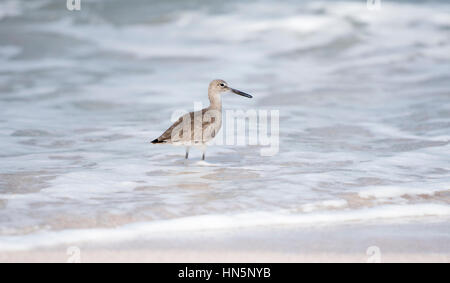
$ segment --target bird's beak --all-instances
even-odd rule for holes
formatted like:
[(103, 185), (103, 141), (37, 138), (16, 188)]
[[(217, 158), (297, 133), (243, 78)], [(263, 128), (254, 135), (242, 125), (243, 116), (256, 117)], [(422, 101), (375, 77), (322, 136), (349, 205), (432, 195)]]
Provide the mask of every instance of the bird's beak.
[(231, 91), (236, 94), (239, 95), (249, 98), (253, 98), (252, 97), (251, 95), (235, 89), (231, 88), (230, 89)]

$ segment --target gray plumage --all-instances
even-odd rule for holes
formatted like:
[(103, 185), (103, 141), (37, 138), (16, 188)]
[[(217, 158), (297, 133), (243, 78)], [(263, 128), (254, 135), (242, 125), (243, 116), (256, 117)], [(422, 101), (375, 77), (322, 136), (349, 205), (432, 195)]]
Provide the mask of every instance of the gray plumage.
[[(250, 98), (253, 96), (229, 87), (225, 81), (221, 80), (213, 80), (209, 85), (208, 94), (210, 106), (200, 111), (192, 112), (186, 114), (181, 117), (160, 136), (151, 142), (154, 144), (163, 144), (182, 145), (186, 146), (186, 159), (188, 158), (190, 146), (201, 146), (203, 149), (206, 148), (206, 143), (213, 139), (221, 129), (222, 123), (222, 94), (225, 92), (230, 91), (236, 94)], [(203, 152), (203, 161), (205, 156), (204, 151)]]

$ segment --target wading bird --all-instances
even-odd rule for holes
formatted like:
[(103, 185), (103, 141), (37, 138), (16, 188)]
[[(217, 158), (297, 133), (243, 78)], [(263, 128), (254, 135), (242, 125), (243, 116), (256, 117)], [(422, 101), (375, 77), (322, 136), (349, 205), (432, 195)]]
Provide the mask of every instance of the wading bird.
[(208, 94), (210, 106), (200, 111), (192, 112), (186, 114), (181, 117), (159, 137), (150, 142), (154, 144), (168, 144), (186, 147), (186, 153), (185, 158), (188, 159), (189, 155), (189, 150), (191, 146), (201, 147), (203, 153), (202, 160), (205, 160), (206, 143), (214, 138), (221, 128), (222, 124), (222, 93), (231, 92), (248, 98), (252, 98), (252, 96), (248, 94), (230, 87), (228, 85), (224, 80), (213, 80), (209, 85)]

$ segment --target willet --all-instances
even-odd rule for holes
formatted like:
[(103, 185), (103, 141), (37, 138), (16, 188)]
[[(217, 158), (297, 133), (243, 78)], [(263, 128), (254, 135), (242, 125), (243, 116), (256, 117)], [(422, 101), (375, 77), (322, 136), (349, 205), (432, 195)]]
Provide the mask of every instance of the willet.
[(219, 131), (222, 125), (222, 94), (226, 92), (231, 92), (245, 97), (252, 98), (252, 96), (248, 94), (230, 87), (228, 85), (224, 80), (213, 80), (209, 85), (208, 94), (210, 106), (200, 111), (192, 112), (186, 114), (181, 117), (159, 137), (150, 143), (157, 144), (162, 143), (176, 145), (181, 145), (186, 147), (186, 153), (185, 158), (188, 159), (189, 155), (189, 150), (191, 146), (196, 146), (202, 148), (202, 160), (205, 160), (206, 143), (213, 139)]

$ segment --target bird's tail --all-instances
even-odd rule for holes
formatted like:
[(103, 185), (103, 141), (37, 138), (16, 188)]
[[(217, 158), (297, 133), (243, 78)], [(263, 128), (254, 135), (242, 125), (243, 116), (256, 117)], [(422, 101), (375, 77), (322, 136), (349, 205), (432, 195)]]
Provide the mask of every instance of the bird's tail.
[(150, 142), (153, 144), (162, 143), (164, 142), (162, 141), (158, 141), (160, 140), (156, 139)]

